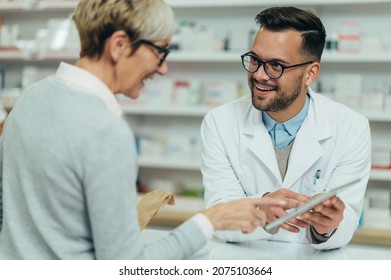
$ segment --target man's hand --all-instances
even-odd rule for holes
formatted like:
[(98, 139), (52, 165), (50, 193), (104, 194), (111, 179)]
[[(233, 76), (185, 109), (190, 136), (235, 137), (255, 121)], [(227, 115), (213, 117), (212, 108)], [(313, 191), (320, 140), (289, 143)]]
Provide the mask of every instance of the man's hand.
[(312, 211), (304, 213), (300, 218), (304, 221), (309, 224), (315, 229), (317, 233), (322, 234), (326, 234), (337, 228), (343, 219), (343, 214), (345, 207), (344, 203), (338, 196), (334, 196), (329, 199), (323, 203), (316, 206)]
[[(300, 206), (309, 200), (308, 196), (294, 192), (288, 189), (283, 188), (271, 193), (267, 193), (264, 197), (269, 197), (277, 199), (282, 199), (286, 201), (286, 205), (282, 206), (270, 206), (265, 209), (263, 209), (266, 213), (266, 218), (268, 223), (272, 222), (286, 214), (286, 210), (288, 210), (292, 208), (296, 208)], [(299, 226), (304, 228), (308, 226), (308, 223), (302, 220), (295, 218), (293, 218), (288, 221), (290, 223), (284, 223), (279, 226), (287, 231), (294, 232), (300, 232)]]

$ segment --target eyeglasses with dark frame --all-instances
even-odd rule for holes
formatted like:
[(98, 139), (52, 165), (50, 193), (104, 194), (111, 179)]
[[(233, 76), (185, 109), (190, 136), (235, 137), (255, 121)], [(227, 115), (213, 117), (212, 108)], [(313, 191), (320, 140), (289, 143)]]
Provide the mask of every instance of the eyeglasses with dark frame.
[(170, 52), (170, 50), (169, 49), (164, 47), (158, 46), (152, 42), (148, 40), (142, 39), (141, 39), (136, 42), (137, 45), (145, 44), (150, 46), (156, 49), (159, 55), (161, 56), (158, 64), (159, 68), (163, 63)]
[(253, 73), (257, 72), (259, 68), (263, 65), (263, 68), (265, 72), (269, 77), (273, 79), (277, 79), (281, 77), (283, 74), (285, 69), (287, 69), (301, 66), (313, 63), (313, 61), (309, 61), (302, 63), (297, 64), (288, 66), (282, 65), (281, 63), (274, 61), (267, 61), (265, 62), (261, 60), (261, 59), (250, 52), (248, 52), (242, 55), (241, 54), (242, 64), (246, 71)]

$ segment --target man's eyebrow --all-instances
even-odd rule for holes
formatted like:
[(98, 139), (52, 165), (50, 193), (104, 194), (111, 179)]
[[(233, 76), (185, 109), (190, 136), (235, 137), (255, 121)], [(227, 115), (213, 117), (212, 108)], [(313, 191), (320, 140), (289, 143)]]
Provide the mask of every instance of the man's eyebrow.
[(260, 57), (252, 50), (250, 50), (250, 53), (261, 60), (261, 61), (268, 62), (277, 62), (283, 64), (289, 64), (287, 65), (291, 64), (291, 63), (283, 59), (279, 58), (273, 58), (265, 60)]

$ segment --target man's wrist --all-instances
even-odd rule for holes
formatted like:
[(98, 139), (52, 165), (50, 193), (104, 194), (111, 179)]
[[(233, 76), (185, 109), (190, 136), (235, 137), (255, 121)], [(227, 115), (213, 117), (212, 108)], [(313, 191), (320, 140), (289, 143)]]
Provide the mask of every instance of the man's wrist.
[(311, 229), (314, 234), (315, 239), (318, 236), (323, 238), (327, 238), (327, 239), (329, 238), (336, 232), (337, 228), (330, 231), (330, 232), (322, 234), (318, 233), (315, 228), (311, 226)]

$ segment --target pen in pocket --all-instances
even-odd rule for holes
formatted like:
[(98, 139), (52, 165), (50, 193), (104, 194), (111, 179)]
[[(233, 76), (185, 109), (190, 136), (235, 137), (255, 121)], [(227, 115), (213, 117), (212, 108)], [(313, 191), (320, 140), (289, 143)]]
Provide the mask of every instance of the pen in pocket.
[(314, 177), (314, 179), (313, 184), (316, 185), (316, 181), (320, 178), (321, 171), (322, 170), (318, 169), (315, 174)]

